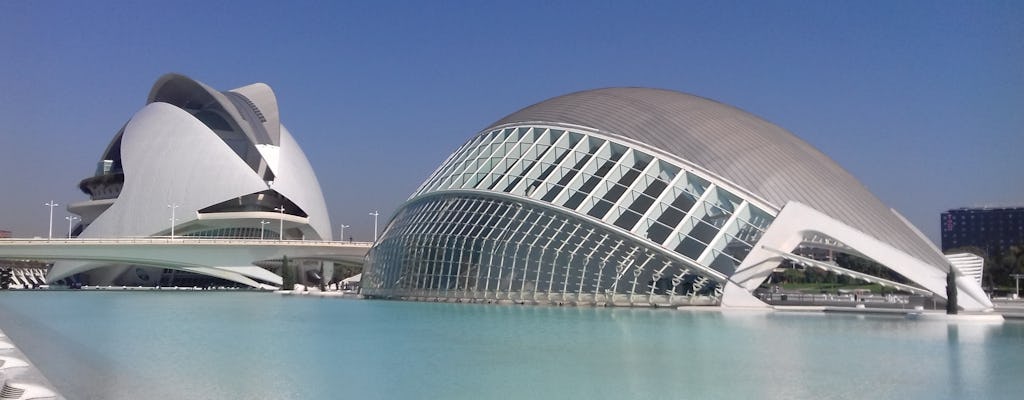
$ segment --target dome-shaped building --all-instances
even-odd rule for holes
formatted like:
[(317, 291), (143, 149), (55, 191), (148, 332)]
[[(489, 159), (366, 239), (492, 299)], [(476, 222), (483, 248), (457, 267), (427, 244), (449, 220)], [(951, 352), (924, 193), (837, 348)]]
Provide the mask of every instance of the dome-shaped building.
[[(145, 105), (115, 135), (103, 153), (94, 174), (82, 180), (78, 186), (90, 199), (68, 206), (69, 211), (80, 216), (81, 222), (74, 230), (75, 237), (94, 238), (168, 236), (242, 239), (327, 240), (331, 239), (331, 225), (318, 180), (303, 151), (280, 120), (276, 95), (267, 84), (257, 83), (226, 91), (218, 91), (200, 82), (178, 74), (168, 74), (159, 78), (150, 91)], [(64, 261), (56, 263), (47, 278), (50, 283), (66, 279), (97, 285), (192, 285), (211, 280), (253, 286), (280, 285), (281, 277), (251, 264), (251, 260), (237, 260), (236, 264), (207, 268), (171, 268), (92, 262)]]
[[(608, 88), (568, 94), (532, 105), (499, 120), (457, 149), (395, 213), (370, 255), (363, 278), (364, 294), (387, 298), (489, 300), (535, 303), (634, 305), (716, 304), (752, 306), (765, 305), (751, 294), (783, 262), (829, 271), (923, 295), (944, 298), (949, 262), (922, 234), (827, 156), (785, 130), (734, 107), (680, 92), (643, 88)], [(851, 269), (813, 255), (817, 251), (839, 253), (876, 262), (890, 269), (883, 275)], [(992, 307), (976, 281), (958, 279), (960, 307), (974, 311)]]

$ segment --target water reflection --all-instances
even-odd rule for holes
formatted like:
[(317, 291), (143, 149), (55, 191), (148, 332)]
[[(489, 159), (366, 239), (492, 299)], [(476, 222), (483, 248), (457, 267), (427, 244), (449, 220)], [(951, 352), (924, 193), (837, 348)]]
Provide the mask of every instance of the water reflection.
[[(513, 306), (288, 298), (265, 294), (217, 293), (166, 296), (153, 293), (8, 293), (0, 295), (0, 325), (70, 398), (130, 398), (179, 397), (185, 387), (202, 398), (590, 398), (594, 399), (673, 398), (997, 398), (1024, 390), (1020, 378), (1024, 324), (948, 324), (943, 322), (811, 313), (720, 312), (711, 310), (621, 309)], [(51, 310), (31, 314), (20, 310)]]

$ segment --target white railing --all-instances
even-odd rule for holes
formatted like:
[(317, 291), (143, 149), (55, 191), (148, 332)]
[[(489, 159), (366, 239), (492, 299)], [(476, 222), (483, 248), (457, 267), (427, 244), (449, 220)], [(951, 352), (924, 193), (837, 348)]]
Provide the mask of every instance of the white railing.
[(40, 245), (55, 244), (78, 245), (110, 245), (139, 244), (146, 245), (150, 244), (227, 245), (264, 246), (282, 246), (280, 245), (311, 247), (354, 247), (367, 248), (372, 247), (373, 242), (327, 241), (304, 240), (246, 239), (210, 237), (185, 237), (152, 236), (146, 237), (94, 238), (55, 238), (51, 239), (41, 238), (6, 238), (0, 239), (0, 246), (7, 245)]

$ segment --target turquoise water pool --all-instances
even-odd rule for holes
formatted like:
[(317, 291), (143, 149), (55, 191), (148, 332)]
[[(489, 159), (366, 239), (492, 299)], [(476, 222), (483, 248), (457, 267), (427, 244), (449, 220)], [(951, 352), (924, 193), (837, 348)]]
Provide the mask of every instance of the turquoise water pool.
[(536, 307), (348, 300), (281, 296), (267, 293), (70, 292), (0, 292), (0, 326), (68, 399), (208, 398), (283, 399), (338, 398), (399, 399), (704, 399), (709, 398), (812, 399), (976, 399), (1019, 398), (1024, 392), (1024, 324), (957, 323), (897, 318), (822, 314)]

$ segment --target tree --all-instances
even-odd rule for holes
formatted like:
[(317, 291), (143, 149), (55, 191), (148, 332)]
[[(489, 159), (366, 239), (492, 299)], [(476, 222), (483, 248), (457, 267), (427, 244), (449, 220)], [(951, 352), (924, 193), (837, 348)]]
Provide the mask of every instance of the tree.
[(333, 280), (338, 281), (351, 277), (362, 272), (362, 265), (344, 264), (340, 262), (335, 262), (333, 268)]
[(293, 290), (296, 283), (295, 274), (294, 270), (290, 264), (287, 256), (283, 256), (282, 259), (281, 269), (282, 283), (282, 290)]
[(12, 281), (12, 268), (0, 268), (0, 289), (5, 289), (3, 290), (9, 289), (10, 285)]
[(946, 287), (947, 300), (946, 309), (947, 314), (954, 315), (958, 313), (958, 305), (956, 281), (955, 282), (956, 277), (955, 270), (951, 267), (948, 273), (947, 272)]
[(325, 273), (323, 262), (321, 262), (320, 265), (320, 278), (319, 282), (318, 287), (321, 292), (326, 290)]
[(1001, 252), (999, 262), (1002, 268), (1009, 274), (1020, 273), (1024, 273), (1024, 245), (1013, 245)]

